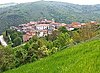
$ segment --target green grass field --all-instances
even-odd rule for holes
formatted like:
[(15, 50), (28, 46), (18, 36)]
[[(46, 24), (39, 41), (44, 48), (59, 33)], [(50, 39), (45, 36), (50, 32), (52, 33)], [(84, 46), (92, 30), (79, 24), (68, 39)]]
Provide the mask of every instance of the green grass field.
[(93, 41), (80, 44), (75, 46), (61, 51), (57, 53), (52, 55), (52, 56), (47, 57), (33, 63), (24, 65), (18, 68), (4, 72), (5, 73), (100, 73), (100, 40), (97, 40)]

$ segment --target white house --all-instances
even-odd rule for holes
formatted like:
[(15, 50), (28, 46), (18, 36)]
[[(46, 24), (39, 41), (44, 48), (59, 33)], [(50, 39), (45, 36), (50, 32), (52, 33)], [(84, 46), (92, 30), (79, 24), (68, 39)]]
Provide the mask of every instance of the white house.
[(37, 24), (36, 26), (36, 30), (42, 30), (49, 29), (49, 24)]

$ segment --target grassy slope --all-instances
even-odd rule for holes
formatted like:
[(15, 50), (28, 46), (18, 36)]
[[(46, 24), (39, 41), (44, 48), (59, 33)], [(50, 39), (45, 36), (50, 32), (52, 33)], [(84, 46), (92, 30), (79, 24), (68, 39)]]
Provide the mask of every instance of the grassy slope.
[(96, 40), (94, 41), (89, 42), (81, 44), (80, 44), (71, 48), (63, 50), (62, 51), (55, 54), (49, 57), (45, 58), (33, 63), (29, 64), (27, 64), (16, 69), (10, 70), (4, 73), (100, 73), (100, 40)]

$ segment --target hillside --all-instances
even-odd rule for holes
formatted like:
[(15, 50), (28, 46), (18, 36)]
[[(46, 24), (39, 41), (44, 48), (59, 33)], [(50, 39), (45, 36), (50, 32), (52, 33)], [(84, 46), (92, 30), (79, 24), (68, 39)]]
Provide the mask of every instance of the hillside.
[(77, 45), (68, 49), (62, 50), (62, 51), (55, 54), (51, 56), (40, 60), (34, 63), (28, 64), (20, 67), (16, 69), (10, 70), (6, 72), (3, 73), (100, 73), (100, 40), (96, 40), (94, 41), (88, 42)]
[(0, 8), (8, 7), (11, 6), (17, 5), (17, 3), (7, 3), (5, 4), (0, 4)]
[(19, 4), (12, 6), (4, 8), (0, 8), (0, 33), (6, 29), (7, 28), (13, 25), (17, 26), (18, 25), (24, 23), (26, 23), (30, 21), (36, 21), (40, 19), (41, 18), (53, 19), (53, 18), (58, 22), (70, 23), (74, 21), (85, 22), (92, 20), (100, 20), (100, 5), (79, 5), (67, 3), (60, 2), (46, 1), (36, 1), (38, 2), (29, 3), (25, 3)]

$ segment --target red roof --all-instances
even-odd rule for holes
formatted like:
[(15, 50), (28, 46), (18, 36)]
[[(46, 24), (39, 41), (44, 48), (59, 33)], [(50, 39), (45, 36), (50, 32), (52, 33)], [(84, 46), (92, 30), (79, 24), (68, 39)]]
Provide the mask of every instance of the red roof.
[(35, 26), (49, 26), (49, 24), (38, 24)]
[(31, 21), (30, 24), (36, 24), (38, 22)]
[(80, 25), (80, 23), (78, 22), (72, 22), (72, 25)]
[(32, 38), (35, 34), (36, 36), (36, 32), (35, 32), (29, 31), (31, 32), (26, 32), (25, 36), (24, 34), (23, 37), (23, 41), (25, 42)]

